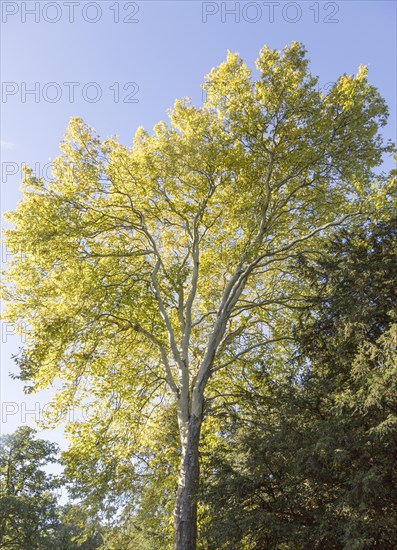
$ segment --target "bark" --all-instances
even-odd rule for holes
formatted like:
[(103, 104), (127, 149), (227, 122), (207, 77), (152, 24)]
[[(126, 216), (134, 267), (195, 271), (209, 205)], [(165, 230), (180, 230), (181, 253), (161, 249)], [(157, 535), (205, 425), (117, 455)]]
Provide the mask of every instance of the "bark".
[(197, 538), (197, 493), (199, 482), (199, 444), (202, 419), (196, 415), (192, 414), (187, 422), (180, 425), (181, 432), (182, 454), (181, 460), (180, 473), (174, 515), (174, 550), (196, 550)]

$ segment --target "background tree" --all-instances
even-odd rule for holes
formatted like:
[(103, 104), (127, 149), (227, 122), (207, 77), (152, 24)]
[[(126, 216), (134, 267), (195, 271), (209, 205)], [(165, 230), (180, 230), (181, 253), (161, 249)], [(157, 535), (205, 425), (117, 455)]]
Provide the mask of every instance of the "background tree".
[(59, 518), (59, 522), (51, 542), (51, 550), (94, 550), (99, 548), (103, 548), (105, 529), (95, 516), (89, 516), (82, 506), (69, 503), (57, 507), (57, 514)]
[(397, 372), (396, 322), (397, 304), (397, 219), (391, 218), (348, 231), (340, 231), (323, 251), (316, 262), (301, 259), (297, 269), (317, 292), (318, 297), (301, 317), (301, 324), (296, 332), (296, 354), (281, 352), (274, 359), (286, 363), (282, 373), (275, 381), (274, 365), (265, 359), (249, 377), (251, 386), (240, 382), (239, 410), (237, 415), (230, 402), (224, 401), (221, 437), (206, 466), (206, 494), (211, 504), (208, 512), (210, 548), (297, 548), (394, 549), (397, 544), (397, 471), (395, 458), (397, 450)]
[[(8, 320), (27, 333), (28, 342), (20, 359), (21, 375), (34, 389), (46, 387), (59, 378), (65, 385), (56, 400), (57, 409), (80, 403), (101, 412), (72, 427), (74, 443), (84, 453), (125, 437), (136, 450), (147, 444), (146, 430), (156, 406), (175, 404), (180, 436), (180, 469), (174, 513), (174, 549), (196, 548), (197, 491), (199, 476), (199, 443), (209, 385), (224, 385), (241, 366), (240, 357), (254, 361), (271, 350), (271, 342), (285, 337), (280, 309), (300, 299), (285, 262), (305, 250), (316, 250), (326, 230), (340, 224), (360, 208), (360, 196), (370, 184), (371, 169), (380, 163), (384, 148), (377, 131), (386, 121), (387, 108), (376, 90), (368, 84), (366, 68), (361, 67), (355, 76), (343, 75), (325, 96), (318, 89), (318, 80), (309, 73), (304, 47), (296, 42), (280, 52), (264, 47), (257, 62), (259, 77), (256, 81), (238, 55), (229, 53), (226, 62), (211, 71), (204, 86), (209, 97), (201, 108), (193, 107), (187, 100), (177, 101), (170, 115), (170, 124), (159, 123), (150, 136), (140, 128), (130, 149), (112, 139), (103, 143), (80, 119), (73, 119), (62, 146), (62, 154), (53, 164), (54, 181), (44, 182), (28, 171), (24, 189), (25, 198), (8, 218), (15, 228), (7, 232), (7, 245), (14, 255), (8, 274)], [(101, 475), (108, 467), (106, 455), (102, 455)]]
[[(13, 434), (1, 436), (0, 457), (0, 547), (21, 550), (37, 549), (44, 550), (92, 550), (99, 547), (103, 540), (96, 532), (88, 540), (83, 540), (83, 530), (75, 524), (69, 506), (69, 518), (65, 514), (67, 507), (63, 509), (58, 506), (59, 489), (62, 485), (62, 477), (48, 473), (48, 466), (57, 462), (58, 448), (56, 444), (35, 437), (37, 432), (28, 426), (19, 427)], [(76, 516), (81, 513), (75, 508)]]
[(60, 486), (60, 479), (46, 472), (45, 467), (56, 461), (57, 448), (55, 444), (42, 440), (34, 438), (35, 431), (28, 427), (21, 427), (14, 434), (1, 436), (0, 469), (0, 484), (1, 488), (0, 505), (1, 512), (0, 537), (0, 548), (49, 548), (50, 535), (57, 528), (58, 520), (56, 513), (57, 490)]

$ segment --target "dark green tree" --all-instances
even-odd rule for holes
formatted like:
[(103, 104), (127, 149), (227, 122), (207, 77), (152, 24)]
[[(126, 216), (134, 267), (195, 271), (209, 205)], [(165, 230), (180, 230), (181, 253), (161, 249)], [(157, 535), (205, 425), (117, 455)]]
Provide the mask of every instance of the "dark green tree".
[(81, 516), (79, 508), (70, 506), (58, 507), (59, 490), (62, 485), (62, 477), (48, 473), (48, 466), (57, 462), (58, 445), (35, 437), (36, 431), (28, 426), (19, 427), (13, 434), (1, 436), (0, 465), (0, 548), (23, 550), (92, 550), (100, 546), (102, 539), (97, 531), (87, 537), (75, 519)]
[(14, 434), (1, 436), (0, 466), (0, 548), (16, 548), (20, 549), (37, 548), (50, 548), (50, 540), (58, 525), (59, 521), (56, 513), (57, 499), (57, 490), (60, 486), (60, 478), (46, 472), (44, 467), (56, 462), (57, 446), (53, 443), (40, 439), (35, 439), (35, 430), (23, 425)]
[[(272, 361), (263, 361), (249, 377), (250, 386), (242, 378), (239, 394), (234, 397), (238, 404), (238, 412), (232, 401), (225, 401), (221, 414), (223, 424), (216, 452), (206, 465), (207, 482), (204, 489), (211, 520), (207, 525), (208, 549), (344, 549), (355, 550), (374, 549), (391, 550), (397, 547), (397, 326), (396, 322), (397, 288), (397, 219), (391, 219), (347, 231), (341, 231), (316, 259), (301, 256), (291, 270), (298, 270), (317, 296), (300, 314), (296, 329), (295, 354), (285, 349), (276, 349)], [(277, 362), (284, 365), (284, 374), (274, 378), (274, 367)]]

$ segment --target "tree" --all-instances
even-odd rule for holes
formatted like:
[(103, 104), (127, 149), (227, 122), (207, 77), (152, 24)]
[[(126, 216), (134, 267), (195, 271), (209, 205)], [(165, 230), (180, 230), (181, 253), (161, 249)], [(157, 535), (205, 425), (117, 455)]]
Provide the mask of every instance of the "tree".
[(1, 514), (0, 537), (0, 548), (50, 548), (51, 533), (56, 529), (58, 522), (56, 511), (57, 496), (56, 492), (60, 485), (60, 479), (45, 472), (44, 468), (48, 465), (55, 462), (57, 449), (55, 444), (39, 439), (34, 438), (35, 431), (28, 427), (21, 427), (12, 435), (1, 436), (0, 469), (0, 483), (1, 489), (0, 504)]
[[(384, 149), (377, 130), (386, 122), (387, 108), (376, 90), (367, 83), (367, 70), (362, 66), (355, 76), (342, 75), (326, 96), (317, 90), (318, 79), (310, 74), (303, 46), (295, 42), (280, 52), (264, 47), (257, 62), (260, 79), (253, 81), (251, 72), (237, 54), (229, 53), (226, 61), (210, 73), (204, 86), (209, 97), (198, 109), (185, 100), (176, 102), (170, 114), (171, 124), (159, 123), (151, 136), (140, 128), (130, 149), (111, 139), (103, 142), (79, 119), (73, 119), (61, 147), (63, 153), (53, 164), (53, 181), (46, 182), (27, 171), (24, 190), (25, 198), (8, 218), (15, 227), (7, 232), (7, 245), (14, 255), (8, 274), (8, 320), (27, 332), (28, 342), (19, 361), (22, 376), (35, 390), (61, 378), (65, 386), (56, 401), (58, 410), (71, 403), (101, 407), (101, 413), (73, 426), (75, 444), (84, 453), (97, 454), (105, 436), (117, 445), (124, 439), (136, 450), (148, 444), (148, 435), (141, 435), (156, 406), (176, 404), (180, 438), (180, 471), (174, 513), (174, 549), (195, 549), (197, 536), (197, 491), (199, 476), (199, 444), (209, 385), (231, 380), (242, 356), (255, 361), (274, 340), (284, 337), (279, 309), (300, 299), (283, 267), (286, 260), (304, 250), (316, 248), (326, 232), (360, 211), (360, 196), (368, 189), (372, 168), (380, 163)], [(99, 477), (107, 475), (106, 457), (102, 456)]]
[(80, 506), (68, 503), (63, 506), (58, 506), (57, 513), (59, 520), (57, 528), (51, 541), (51, 550), (94, 550), (99, 548), (103, 548), (104, 537), (103, 536), (103, 526), (94, 518), (88, 517)]
[[(303, 313), (301, 326), (296, 330), (297, 354), (286, 353), (288, 367), (275, 383), (272, 364), (267, 360), (250, 376), (251, 386), (240, 382), (239, 415), (235, 413), (229, 401), (224, 403), (221, 421), (223, 436), (205, 468), (207, 475), (205, 497), (209, 505), (208, 515), (211, 519), (207, 531), (211, 548), (294, 548), (298, 549), (337, 548), (368, 550), (373, 548), (392, 549), (397, 546), (396, 511), (397, 494), (396, 441), (397, 412), (396, 371), (397, 363), (396, 342), (397, 266), (397, 219), (391, 218), (347, 231), (340, 231), (324, 249), (315, 262), (301, 260), (297, 268), (316, 290), (317, 297)], [(283, 360), (281, 352), (275, 360)]]
[(19, 427), (13, 434), (1, 436), (0, 467), (0, 548), (54, 550), (89, 550), (97, 548), (101, 545), (102, 539), (97, 531), (84, 540), (83, 531), (73, 519), (73, 515), (81, 515), (80, 511), (67, 506), (58, 507), (58, 492), (63, 483), (62, 477), (49, 474), (46, 470), (50, 464), (57, 463), (58, 448), (56, 444), (35, 437), (36, 431), (28, 426)]

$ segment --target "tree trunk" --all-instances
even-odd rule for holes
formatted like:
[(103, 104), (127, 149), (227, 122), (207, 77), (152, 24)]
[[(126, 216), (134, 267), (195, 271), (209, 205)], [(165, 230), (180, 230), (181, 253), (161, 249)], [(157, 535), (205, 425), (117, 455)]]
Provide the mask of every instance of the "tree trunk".
[(180, 471), (174, 514), (174, 550), (196, 550), (197, 538), (197, 492), (199, 481), (199, 457), (198, 452), (202, 419), (196, 415), (192, 414), (187, 422), (180, 425), (181, 434), (182, 452)]

